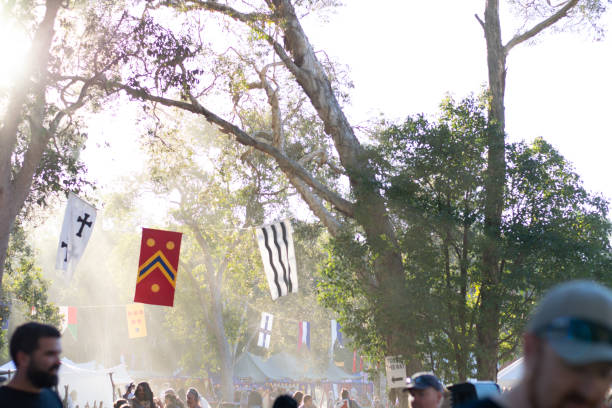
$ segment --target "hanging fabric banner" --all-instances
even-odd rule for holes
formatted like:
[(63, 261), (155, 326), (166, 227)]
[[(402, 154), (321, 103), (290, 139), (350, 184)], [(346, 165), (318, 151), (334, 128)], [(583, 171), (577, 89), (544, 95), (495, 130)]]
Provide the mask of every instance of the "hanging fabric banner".
[(61, 321), (60, 331), (62, 334), (68, 329), (72, 336), (76, 341), (78, 332), (77, 329), (77, 311), (76, 307), (68, 306), (60, 306), (59, 310)]
[(144, 304), (131, 304), (126, 306), (126, 313), (128, 328), (128, 337), (133, 338), (146, 337), (147, 335), (146, 324), (144, 312)]
[(273, 301), (274, 300), (289, 293), (296, 293), (298, 290), (298, 286), (296, 262), (292, 234), (292, 228), (289, 220), (284, 220), (280, 222), (255, 229), (264, 268)]
[(173, 306), (179, 259), (182, 233), (169, 231), (143, 228), (138, 273), (134, 298), (134, 302), (166, 306)]
[(336, 342), (337, 341), (340, 347), (343, 347), (343, 342), (342, 338), (341, 327), (339, 323), (335, 320), (331, 320), (331, 348), (333, 349), (334, 346)]
[(305, 346), (310, 350), (310, 323), (306, 321), (299, 321), (298, 324), (298, 350)]
[(95, 208), (70, 192), (68, 199), (61, 232), (56, 259), (56, 269), (66, 271), (66, 278), (71, 279), (77, 264), (84, 252), (93, 229), (97, 212)]
[(258, 347), (269, 348), (270, 344), (271, 335), (273, 319), (274, 315), (264, 312), (262, 312), (261, 316), (261, 320), (258, 339)]

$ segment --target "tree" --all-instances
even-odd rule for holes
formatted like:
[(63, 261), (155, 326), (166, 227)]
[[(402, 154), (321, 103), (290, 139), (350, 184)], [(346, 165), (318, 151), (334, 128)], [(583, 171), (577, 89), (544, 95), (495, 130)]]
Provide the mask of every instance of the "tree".
[[(106, 68), (92, 62), (101, 44), (92, 44), (86, 47), (78, 43), (71, 10), (65, 9), (61, 0), (45, 0), (43, 18), (38, 22), (37, 16), (41, 10), (29, 2), (14, 2), (4, 10), (34, 31), (31, 47), (23, 71), (6, 94), (2, 94), (0, 101), (6, 108), (0, 126), (0, 284), (3, 277), (10, 235), (18, 217), (25, 217), (33, 206), (44, 207), (50, 195), (71, 191), (78, 192), (89, 183), (82, 177), (86, 166), (77, 158), (87, 136), (82, 132), (77, 111), (96, 98), (91, 92), (92, 78), (102, 74)], [(58, 73), (74, 64), (76, 60), (83, 64), (79, 72), (86, 79), (78, 84), (58, 78)], [(61, 38), (55, 38), (55, 27), (59, 19)], [(92, 53), (93, 56), (82, 58), (81, 53)]]
[[(403, 294), (393, 289), (405, 287), (405, 276), (402, 259), (398, 250), (396, 232), (385, 207), (384, 199), (377, 189), (374, 169), (341, 108), (342, 92), (333, 89), (332, 83), (338, 83), (339, 76), (330, 65), (320, 61), (301, 26), (298, 14), (309, 9), (333, 5), (333, 1), (293, 2), (285, 0), (265, 2), (244, 13), (230, 6), (211, 1), (154, 3), (141, 17), (134, 17), (121, 32), (115, 31), (114, 35), (122, 40), (106, 42), (121, 44), (114, 52), (128, 61), (130, 72), (116, 72), (117, 80), (108, 78), (97, 81), (100, 87), (109, 90), (122, 90), (134, 98), (181, 109), (202, 116), (240, 144), (269, 155), (290, 184), (299, 194), (332, 235), (339, 235), (343, 227), (355, 222), (363, 232), (373, 252), (374, 272), (369, 278), (378, 291), (389, 293), (383, 309), (396, 310)], [(182, 12), (188, 22), (191, 15), (218, 15), (220, 23), (244, 34), (235, 39), (237, 43), (222, 54), (212, 54), (213, 45), (196, 41), (198, 36), (177, 35), (154, 21), (155, 6), (167, 6)], [(205, 107), (202, 101), (219, 90), (217, 84), (229, 87), (231, 107), (225, 118)], [(396, 339), (390, 334), (385, 340), (391, 353), (399, 353)], [(246, 120), (254, 112), (266, 119), (257, 123)], [(208, 58), (214, 67), (210, 73), (201, 68)], [(342, 179), (349, 181), (350, 193), (342, 185)], [(85, 80), (78, 76), (67, 78), (76, 82)], [(201, 27), (193, 27), (191, 33), (197, 32)], [(260, 101), (267, 105), (263, 110)]]
[(502, 305), (500, 296), (501, 264), (502, 219), (504, 210), (504, 190), (506, 175), (505, 133), (505, 112), (504, 99), (506, 86), (507, 58), (511, 50), (516, 46), (534, 38), (547, 29), (565, 23), (565, 27), (586, 24), (595, 28), (597, 34), (602, 34), (596, 23), (606, 8), (605, 2), (597, 0), (569, 0), (554, 3), (548, 0), (527, 1), (523, 0), (510, 0), (516, 12), (523, 17), (523, 25), (530, 28), (520, 30), (512, 39), (504, 44), (501, 33), (501, 25), (499, 13), (499, 0), (485, 0), (484, 22), (476, 16), (483, 29), (486, 42), (489, 91), (491, 100), (488, 113), (489, 127), (487, 134), (488, 155), (485, 188), (485, 226), (486, 244), (482, 249), (482, 263), (485, 271), (481, 293), (482, 305), (478, 327), (479, 349), (477, 356), (479, 374), (484, 378), (497, 378), (497, 359), (492, 357), (498, 355), (498, 339), (501, 327)]
[[(310, 11), (336, 5), (333, 0), (297, 1), (282, 0), (217, 2), (196, 0), (170, 1), (147, 2), (143, 14), (136, 16), (106, 17), (102, 26), (118, 27), (112, 32), (105, 32), (100, 36), (114, 48), (105, 58), (119, 54), (127, 68), (95, 81), (104, 90), (123, 91), (134, 99), (181, 109), (203, 117), (248, 150), (262, 152), (271, 159), (270, 168), (277, 168), (334, 237), (363, 243), (362, 249), (348, 265), (361, 267), (360, 291), (382, 295), (361, 298), (374, 315), (368, 323), (384, 325), (397, 315), (402, 315), (413, 292), (407, 283), (406, 263), (399, 240), (399, 226), (389, 210), (387, 199), (380, 190), (378, 173), (369, 151), (360, 141), (343, 112), (345, 82), (342, 74), (311, 45), (300, 23), (300, 16)], [(480, 248), (484, 273), (481, 277), (477, 356), (480, 377), (495, 378), (501, 327), (501, 281), (503, 196), (506, 174), (503, 103), (505, 87), (505, 61), (509, 50), (575, 12), (595, 20), (602, 10), (601, 3), (571, 1), (546, 8), (534, 7), (535, 2), (519, 2), (538, 16), (546, 10), (553, 12), (544, 21), (502, 45), (498, 1), (486, 1), (484, 27), (487, 42), (490, 96), (486, 138), (487, 158), (484, 186), (484, 243)], [(387, 331), (377, 341), (390, 354), (417, 355), (417, 341), (410, 329), (399, 334)], [(180, 33), (161, 23), (164, 7), (175, 11), (182, 27)], [(231, 44), (222, 47), (214, 41), (219, 32), (235, 34), (222, 37)], [(65, 78), (80, 83), (86, 78), (74, 75)], [(414, 358), (409, 369), (415, 370), (421, 363)]]
[[(251, 229), (263, 222), (265, 202), (268, 210), (287, 211), (277, 203), (286, 198), (286, 192), (282, 190), (270, 195), (263, 195), (259, 192), (269, 176), (257, 170), (266, 157), (258, 153), (249, 156), (232, 148), (232, 143), (212, 127), (200, 120), (191, 121), (178, 112), (173, 120), (167, 120), (151, 134), (149, 146), (151, 184), (158, 197), (174, 198), (176, 204), (168, 211), (169, 221), (174, 228), (185, 232), (181, 252), (181, 289), (177, 294), (177, 306), (168, 317), (170, 328), (183, 334), (179, 340), (189, 352), (180, 356), (184, 363), (188, 362), (194, 368), (219, 368), (224, 399), (231, 399), (233, 395), (234, 363), (239, 353), (253, 348), (255, 337), (259, 331), (259, 308), (277, 315), (276, 327), (283, 328), (282, 321), (301, 315), (309, 315), (311, 321), (322, 312), (310, 304), (294, 305), (295, 297), (284, 298), (271, 302), (259, 255)], [(301, 294), (310, 292), (310, 300), (314, 303), (312, 275), (314, 268), (308, 257), (300, 257)], [(316, 241), (319, 235), (316, 227), (301, 226), (299, 236), (309, 237), (306, 242)], [(295, 342), (297, 323), (288, 330), (291, 341), (275, 334), (274, 344)], [(319, 331), (324, 331), (327, 325), (319, 325)], [(299, 249), (307, 246), (298, 244)]]
[[(48, 289), (51, 283), (42, 277), (41, 270), (35, 263), (34, 252), (27, 242), (27, 236), (21, 225), (17, 225), (14, 229), (8, 250), (7, 277), (3, 283), (1, 302), (0, 320), (10, 319), (7, 324), (7, 328), (15, 327), (23, 318), (53, 325), (60, 329), (60, 319), (59, 310), (53, 303), (48, 301)], [(0, 330), (0, 345), (1, 355), (4, 359), (9, 357), (6, 335), (10, 330)]]
[[(396, 225), (400, 226), (399, 244), (406, 262), (408, 282), (415, 296), (405, 302), (409, 313), (391, 317), (382, 325), (363, 304), (377, 304), (373, 292), (363, 289), (361, 270), (370, 267), (364, 254), (366, 247), (351, 240), (336, 239), (332, 243), (321, 294), (323, 303), (341, 311), (360, 344), (369, 344), (375, 353), (385, 330), (397, 332), (408, 329), (413, 331), (421, 360), (447, 382), (463, 381), (478, 376), (476, 358), (479, 345), (477, 334), (478, 315), (482, 305), (483, 268), (480, 257), (482, 246), (486, 244), (483, 203), (487, 153), (486, 134), (488, 127), (486, 102), (469, 97), (458, 104), (449, 99), (442, 102), (440, 118), (433, 123), (420, 116), (409, 118), (402, 124), (389, 126), (379, 133), (373, 153), (380, 168), (380, 186), (388, 200), (389, 208)], [(588, 278), (610, 283), (605, 271), (610, 268), (612, 259), (609, 238), (612, 226), (607, 219), (608, 205), (601, 197), (587, 193), (569, 164), (545, 141), (537, 139), (531, 146), (521, 143), (507, 144), (508, 177), (505, 188), (502, 252), (502, 268), (499, 289), (502, 310), (499, 361), (504, 362), (515, 357), (526, 318), (535, 301), (544, 290), (556, 283), (573, 278)]]

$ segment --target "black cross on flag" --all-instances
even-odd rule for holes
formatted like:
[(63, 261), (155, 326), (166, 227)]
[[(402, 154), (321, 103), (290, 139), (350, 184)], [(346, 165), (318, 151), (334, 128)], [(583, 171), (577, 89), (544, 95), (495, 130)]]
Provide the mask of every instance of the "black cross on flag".
[(58, 249), (56, 260), (56, 269), (65, 271), (69, 280), (73, 276), (74, 270), (86, 247), (90, 236), (92, 232), (96, 217), (96, 209), (70, 192), (65, 213)]

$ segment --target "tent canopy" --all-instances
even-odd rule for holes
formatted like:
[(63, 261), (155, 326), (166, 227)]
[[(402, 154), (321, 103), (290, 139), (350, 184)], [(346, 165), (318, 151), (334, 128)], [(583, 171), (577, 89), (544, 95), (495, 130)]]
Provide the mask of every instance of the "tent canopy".
[(276, 373), (274, 368), (269, 365), (260, 357), (245, 351), (236, 361), (234, 367), (234, 376), (240, 378), (248, 378), (252, 381), (258, 383), (270, 381), (278, 381), (283, 379), (282, 373)]
[(506, 367), (498, 373), (497, 380), (498, 384), (502, 387), (511, 387), (520, 381), (523, 375), (523, 358), (521, 357)]
[(326, 368), (322, 371), (312, 367), (308, 368), (297, 358), (289, 353), (281, 352), (270, 356), (267, 360), (245, 351), (236, 361), (234, 368), (234, 375), (238, 378), (249, 378), (251, 381), (259, 383), (263, 382), (287, 380), (294, 381), (306, 380), (339, 382), (349, 380), (359, 380), (363, 377), (359, 375), (352, 375), (330, 362)]
[[(77, 403), (82, 406), (87, 402), (92, 403), (95, 401), (104, 401), (104, 406), (112, 406), (113, 398), (113, 391), (111, 385), (109, 373), (113, 373), (113, 382), (117, 385), (129, 384), (132, 380), (128, 374), (124, 364), (106, 369), (94, 361), (83, 363), (75, 363), (64, 356), (61, 360), (62, 364), (59, 373), (59, 381), (58, 388), (63, 396), (64, 386), (68, 386), (70, 391), (77, 390)], [(15, 367), (14, 362), (10, 361), (0, 367), (0, 371), (14, 371)]]

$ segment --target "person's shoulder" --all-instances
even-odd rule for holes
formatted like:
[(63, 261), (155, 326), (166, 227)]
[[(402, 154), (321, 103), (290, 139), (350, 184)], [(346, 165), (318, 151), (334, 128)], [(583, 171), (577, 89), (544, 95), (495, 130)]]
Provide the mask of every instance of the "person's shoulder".
[[(50, 404), (55, 404), (59, 407), (63, 406), (62, 402), (59, 396), (56, 392), (49, 388), (43, 388), (41, 392), (41, 397), (42, 397)], [(53, 405), (48, 405), (51, 406)]]
[(458, 406), (458, 408), (502, 408), (502, 406), (500, 405), (495, 401), (489, 398), (485, 398), (485, 399), (476, 400), (468, 402), (465, 403)]

